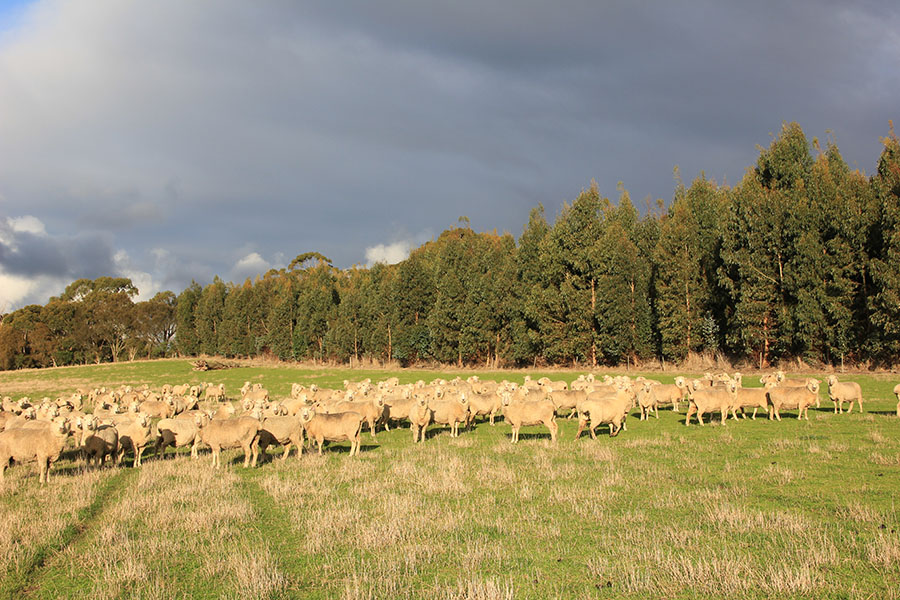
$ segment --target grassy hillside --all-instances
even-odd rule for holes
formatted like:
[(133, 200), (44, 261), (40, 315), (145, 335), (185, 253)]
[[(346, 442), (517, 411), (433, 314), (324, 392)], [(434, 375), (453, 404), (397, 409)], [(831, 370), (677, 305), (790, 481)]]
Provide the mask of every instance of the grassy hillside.
[[(560, 418), (560, 441), (553, 445), (543, 428), (526, 428), (518, 445), (509, 444), (509, 426), (481, 423), (456, 439), (434, 427), (426, 443), (414, 446), (408, 429), (364, 436), (361, 456), (346, 457), (347, 444), (336, 444), (322, 457), (308, 454), (243, 470), (238, 450), (226, 455), (227, 469), (212, 471), (209, 454), (158, 461), (151, 456), (140, 469), (123, 468), (84, 473), (79, 462), (60, 460), (49, 486), (39, 486), (34, 465), (10, 468), (0, 499), (0, 597), (277, 598), (900, 598), (900, 511), (895, 500), (900, 484), (900, 427), (891, 377), (857, 376), (867, 401), (865, 414), (834, 415), (827, 399), (805, 422), (729, 421), (727, 425), (683, 426), (684, 415), (665, 410), (647, 423), (633, 417), (620, 437), (573, 440), (577, 423)], [(235, 394), (243, 381), (262, 381), (276, 396), (288, 394), (292, 381), (338, 386), (343, 379), (399, 377), (404, 382), (437, 377), (438, 373), (254, 367), (199, 373), (183, 360), (0, 374), (0, 392), (10, 395), (51, 396), (82, 386), (203, 381), (222, 382)], [(481, 373), (482, 377), (522, 381), (524, 373)], [(576, 373), (552, 375), (571, 381)]]

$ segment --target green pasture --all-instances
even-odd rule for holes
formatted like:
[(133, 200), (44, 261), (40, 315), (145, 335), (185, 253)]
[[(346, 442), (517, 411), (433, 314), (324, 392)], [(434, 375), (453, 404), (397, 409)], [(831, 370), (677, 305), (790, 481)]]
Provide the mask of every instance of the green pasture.
[[(81, 463), (68, 454), (54, 467), (49, 486), (39, 486), (34, 465), (12, 467), (0, 495), (0, 598), (504, 598), (900, 598), (900, 426), (892, 390), (900, 378), (886, 375), (840, 376), (861, 383), (866, 401), (864, 414), (834, 415), (823, 384), (821, 408), (810, 410), (810, 421), (757, 419), (684, 427), (684, 414), (665, 409), (647, 422), (639, 421), (636, 408), (620, 436), (574, 439), (577, 422), (560, 417), (560, 441), (553, 445), (543, 427), (524, 428), (518, 446), (509, 443), (509, 425), (480, 423), (455, 439), (433, 426), (425, 443), (414, 446), (408, 429), (379, 432), (376, 441), (365, 431), (360, 457), (347, 457), (348, 444), (331, 445), (323, 457), (307, 453), (281, 464), (276, 448), (258, 468), (243, 470), (239, 450), (225, 455), (226, 469), (212, 471), (208, 452), (193, 462), (184, 454), (161, 462), (146, 451), (144, 466), (84, 472)], [(262, 382), (275, 398), (288, 395), (292, 382), (338, 387), (344, 379), (400, 377), (401, 382), (470, 375), (521, 382), (526, 373), (571, 381), (578, 372), (399, 371), (257, 366), (196, 373), (188, 361), (170, 360), (0, 373), (0, 394), (38, 398), (99, 385), (223, 382), (233, 398), (244, 381)], [(676, 372), (646, 375), (671, 382)], [(758, 375), (745, 375), (745, 385), (758, 385)]]

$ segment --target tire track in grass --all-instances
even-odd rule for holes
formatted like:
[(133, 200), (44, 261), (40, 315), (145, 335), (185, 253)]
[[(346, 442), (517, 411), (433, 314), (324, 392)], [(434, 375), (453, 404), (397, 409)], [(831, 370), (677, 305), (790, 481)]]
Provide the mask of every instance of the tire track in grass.
[(275, 500), (262, 486), (258, 480), (266, 474), (256, 469), (240, 471), (240, 479), (245, 493), (253, 508), (256, 517), (254, 526), (261, 540), (269, 544), (273, 552), (279, 568), (286, 580), (285, 588), (269, 595), (273, 598), (292, 597), (302, 596), (310, 593), (309, 582), (304, 582), (303, 574), (289, 558), (296, 555), (298, 551), (291, 543), (293, 536), (290, 521), (285, 511), (277, 504)]
[(52, 559), (84, 536), (86, 532), (97, 524), (101, 515), (110, 504), (116, 501), (121, 495), (128, 483), (134, 478), (136, 471), (132, 469), (122, 469), (98, 485), (98, 490), (90, 504), (77, 511), (75, 520), (62, 530), (59, 540), (45, 544), (36, 551), (34, 557), (17, 572), (7, 573), (0, 583), (0, 598), (18, 599), (33, 593), (45, 567)]

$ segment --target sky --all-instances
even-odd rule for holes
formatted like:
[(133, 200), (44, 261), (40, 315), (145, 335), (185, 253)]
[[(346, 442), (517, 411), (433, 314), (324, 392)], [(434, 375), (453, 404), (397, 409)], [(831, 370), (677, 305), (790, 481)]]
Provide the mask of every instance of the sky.
[(78, 277), (131, 276), (143, 300), (162, 290), (182, 291), (193, 280), (205, 285), (216, 275), (235, 283), (287, 265), (296, 255), (313, 250), (329, 257), (337, 267), (401, 261), (413, 249), (468, 217), (474, 230), (521, 233), (530, 210), (542, 202), (551, 220), (595, 179), (601, 193), (615, 201), (621, 181), (636, 205), (673, 198), (675, 166), (686, 184), (702, 173), (720, 183), (735, 185), (785, 122), (798, 121), (809, 139), (834, 139), (850, 166), (872, 174), (891, 120), (900, 120), (900, 4), (889, 1), (632, 2), (505, 0), (303, 2), (227, 0), (125, 2), (114, 0), (0, 0), (0, 312), (46, 301)]

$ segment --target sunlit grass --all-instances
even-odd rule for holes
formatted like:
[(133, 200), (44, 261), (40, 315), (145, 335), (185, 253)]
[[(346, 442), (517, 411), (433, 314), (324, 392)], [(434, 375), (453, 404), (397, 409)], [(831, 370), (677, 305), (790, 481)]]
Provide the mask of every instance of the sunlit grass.
[[(729, 420), (726, 425), (683, 426), (684, 414), (661, 409), (659, 420), (629, 419), (629, 430), (618, 437), (573, 440), (578, 423), (560, 418), (560, 442), (551, 444), (543, 427), (524, 428), (519, 445), (509, 443), (509, 425), (484, 423), (455, 439), (438, 429), (423, 444), (413, 445), (407, 428), (379, 434), (377, 443), (365, 437), (359, 458), (334, 450), (242, 470), (238, 450), (223, 454), (224, 470), (213, 472), (207, 452), (196, 462), (183, 455), (161, 462), (150, 457), (139, 470), (113, 469), (83, 475), (75, 463), (64, 461), (48, 487), (40, 488), (33, 465), (13, 466), (1, 495), (0, 558), (8, 575), (42, 551), (48, 556), (28, 574), (25, 589), (36, 597), (111, 597), (514, 598), (900, 598), (900, 508), (896, 505), (900, 444), (890, 378), (858, 377), (867, 398), (865, 414), (834, 415), (823, 390), (822, 408), (810, 410), (810, 421)], [(91, 368), (77, 376), (92, 382), (171, 383), (220, 380), (236, 392), (243, 380), (260, 381), (276, 393), (288, 393), (292, 382), (338, 385), (344, 379), (400, 377), (402, 381), (437, 378), (438, 373), (252, 367), (203, 373), (192, 372), (186, 360)], [(92, 504), (105, 482), (123, 472), (133, 473), (88, 516), (77, 509)], [(49, 371), (31, 373), (36, 385), (70, 383)], [(483, 377), (521, 379), (525, 373), (479, 373)], [(58, 534), (74, 522), (81, 523), (75, 535)], [(553, 374), (571, 381), (575, 373)]]

